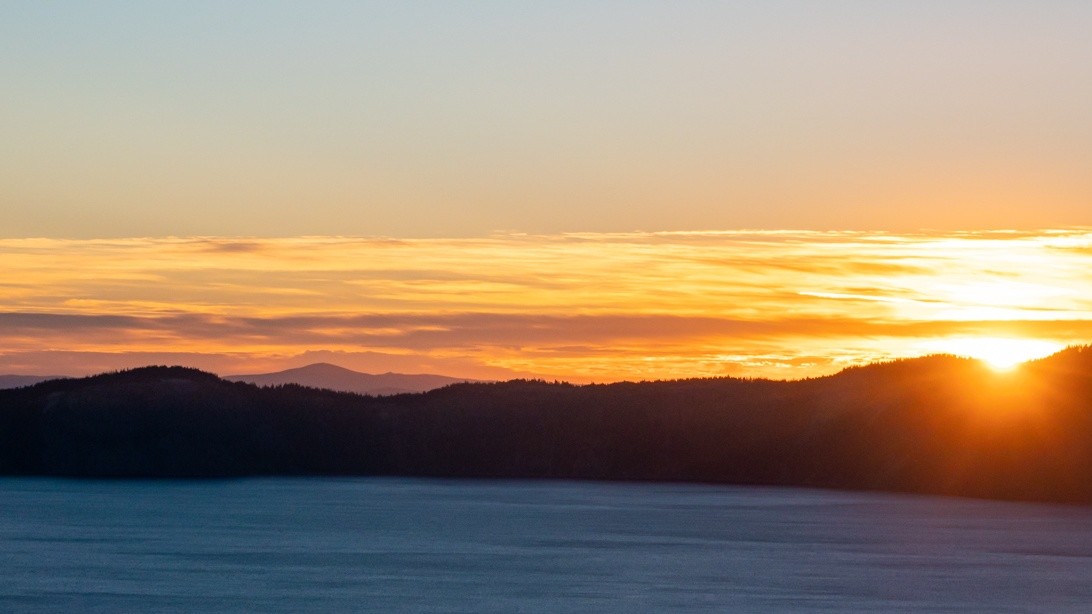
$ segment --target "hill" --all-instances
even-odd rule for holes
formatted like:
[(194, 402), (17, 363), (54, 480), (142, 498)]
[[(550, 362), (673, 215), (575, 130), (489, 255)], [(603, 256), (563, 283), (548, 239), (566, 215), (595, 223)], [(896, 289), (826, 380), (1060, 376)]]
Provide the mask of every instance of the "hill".
[(0, 473), (100, 477), (203, 477), (237, 475), (369, 475), (687, 481), (883, 490), (1009, 499), (1092, 503), (1092, 349), (1075, 348), (1001, 375), (973, 360), (939, 356), (852, 368), (828, 377), (791, 382), (725, 378), (582, 386), (521, 380), (499, 383), (456, 384), (425, 393), (372, 397), (286, 385), (266, 389), (179, 367), (152, 367), (86, 378), (44, 382), (29, 388), (0, 391)]
[(315, 388), (372, 395), (385, 395), (418, 392), (423, 392), (456, 383), (466, 382), (471, 380), (428, 374), (402, 374), (396, 373), (374, 374), (362, 373), (327, 363), (317, 363), (306, 366), (267, 374), (236, 375), (226, 376), (226, 380), (252, 383), (261, 386), (270, 386), (293, 384)]

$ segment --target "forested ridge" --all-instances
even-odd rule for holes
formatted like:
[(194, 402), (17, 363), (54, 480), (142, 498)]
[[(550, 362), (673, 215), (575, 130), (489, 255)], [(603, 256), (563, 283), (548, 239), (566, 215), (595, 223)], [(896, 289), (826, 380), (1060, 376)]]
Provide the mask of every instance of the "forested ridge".
[(180, 367), (150, 367), (0, 391), (0, 474), (90, 477), (218, 477), (252, 475), (371, 475), (681, 481), (868, 489), (1043, 501), (1092, 502), (1092, 348), (1073, 348), (1007, 373), (996, 373), (974, 360), (936, 356), (856, 367), (828, 377), (796, 381), (721, 378), (579, 386), (526, 380), (452, 385), (425, 393), (374, 397), (287, 385), (263, 388)]

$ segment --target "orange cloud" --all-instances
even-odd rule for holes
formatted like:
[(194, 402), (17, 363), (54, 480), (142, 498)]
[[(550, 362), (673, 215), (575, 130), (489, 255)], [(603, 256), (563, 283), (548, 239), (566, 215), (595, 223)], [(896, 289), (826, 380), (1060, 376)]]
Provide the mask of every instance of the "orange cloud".
[(159, 357), (227, 373), (295, 365), (316, 352), (333, 352), (350, 364), (371, 369), (435, 368), (468, 378), (534, 374), (582, 381), (720, 375), (799, 377), (829, 373), (849, 364), (925, 353), (946, 338), (1028, 336), (1066, 344), (1092, 340), (1092, 230), (1075, 229), (1034, 232), (887, 233), (758, 231), (495, 236), (475, 239), (291, 238), (163, 238), (107, 240), (0, 239), (5, 274), (0, 287), (0, 372), (77, 373)]

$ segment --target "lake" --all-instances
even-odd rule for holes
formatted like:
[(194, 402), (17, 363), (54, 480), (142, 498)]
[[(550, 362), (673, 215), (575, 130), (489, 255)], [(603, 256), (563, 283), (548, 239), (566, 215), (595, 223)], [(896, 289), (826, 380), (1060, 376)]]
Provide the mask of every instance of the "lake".
[(0, 611), (178, 611), (646, 612), (651, 611), (1018, 611), (1087, 612), (1092, 600), (1092, 508), (802, 489), (580, 482), (507, 482), (364, 478), (249, 479), (220, 481), (92, 481), (0, 478)]

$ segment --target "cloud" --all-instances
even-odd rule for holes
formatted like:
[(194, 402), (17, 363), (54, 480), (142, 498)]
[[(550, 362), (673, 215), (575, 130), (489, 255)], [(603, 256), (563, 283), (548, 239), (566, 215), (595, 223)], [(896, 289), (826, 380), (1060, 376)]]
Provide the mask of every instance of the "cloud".
[(207, 251), (225, 253), (250, 253), (262, 251), (265, 247), (264, 242), (254, 240), (226, 239), (205, 238), (193, 240), (193, 244)]
[(137, 328), (141, 326), (146, 319), (132, 317), (100, 314), (91, 314), (25, 313), (17, 312), (13, 313), (0, 313), (0, 330), (7, 332), (28, 330), (63, 331), (69, 331), (85, 329), (116, 329)]
[(501, 235), (472, 239), (376, 239), (343, 237), (72, 240), (0, 239), (5, 278), (0, 284), (0, 343), (11, 352), (59, 351), (106, 357), (170, 354), (235, 356), (239, 365), (320, 352), (386, 356), (395, 364), (460, 365), (470, 370), (614, 377), (723, 373), (767, 374), (790, 368), (802, 376), (828, 372), (847, 362), (919, 354), (924, 340), (973, 334), (1037, 336), (1068, 344), (1092, 339), (1092, 251), (1092, 230), (1071, 231), (955, 233), (769, 232), (630, 233), (562, 235)]

